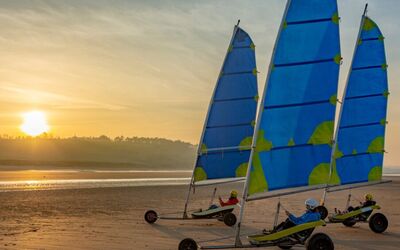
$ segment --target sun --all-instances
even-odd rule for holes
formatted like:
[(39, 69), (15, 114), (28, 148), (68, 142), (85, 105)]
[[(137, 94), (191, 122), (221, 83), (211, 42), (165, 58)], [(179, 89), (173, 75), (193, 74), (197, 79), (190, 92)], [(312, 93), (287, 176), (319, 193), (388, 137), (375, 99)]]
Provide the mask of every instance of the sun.
[(41, 134), (49, 131), (49, 125), (47, 124), (47, 120), (45, 115), (44, 112), (38, 111), (29, 111), (31, 112), (23, 113), (22, 115), (23, 119), (23, 123), (20, 127), (21, 130), (28, 135), (33, 136), (37, 136)]

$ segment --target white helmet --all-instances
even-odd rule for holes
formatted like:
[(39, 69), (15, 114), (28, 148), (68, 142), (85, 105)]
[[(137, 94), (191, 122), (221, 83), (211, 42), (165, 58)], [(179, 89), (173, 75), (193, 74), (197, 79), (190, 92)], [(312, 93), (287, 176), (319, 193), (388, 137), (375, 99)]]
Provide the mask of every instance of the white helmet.
[(320, 204), (314, 199), (310, 198), (311, 199), (307, 199), (305, 202), (306, 208), (309, 209), (314, 209)]

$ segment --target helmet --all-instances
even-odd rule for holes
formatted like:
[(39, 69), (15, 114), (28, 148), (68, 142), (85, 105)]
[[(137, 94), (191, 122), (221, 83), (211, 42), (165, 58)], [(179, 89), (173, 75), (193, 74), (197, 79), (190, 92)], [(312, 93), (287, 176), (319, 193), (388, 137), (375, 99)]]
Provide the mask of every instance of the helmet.
[(310, 198), (311, 199), (307, 199), (305, 202), (306, 208), (309, 209), (314, 209), (320, 204), (314, 199)]
[(374, 198), (373, 197), (371, 193), (370, 195), (369, 193), (365, 195), (365, 200), (370, 201)]
[(230, 194), (231, 197), (236, 198), (237, 198), (238, 192), (236, 190), (232, 190)]

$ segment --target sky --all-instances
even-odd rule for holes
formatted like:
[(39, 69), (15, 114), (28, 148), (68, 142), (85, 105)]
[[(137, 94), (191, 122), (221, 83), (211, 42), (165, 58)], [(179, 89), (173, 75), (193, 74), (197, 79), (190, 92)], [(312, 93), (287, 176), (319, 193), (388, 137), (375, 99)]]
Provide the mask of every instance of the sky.
[[(128, 136), (161, 137), (186, 141), (197, 144), (199, 139), (210, 98), (235, 24), (240, 19), (240, 24), (251, 36), (256, 46), (259, 88), (262, 92), (274, 42), (286, 2), (282, 0), (220, 1), (171, 0), (125, 1), (73, 1), (5, 1), (0, 2), (0, 134), (21, 135), (22, 113), (32, 110), (42, 110), (46, 115), (53, 135), (58, 136)], [(400, 166), (400, 156), (394, 154), (400, 150), (400, 86), (396, 81), (400, 76), (399, 26), (400, 20), (400, 0), (369, 0), (368, 15), (376, 21), (385, 35), (390, 90), (386, 149), (389, 153), (385, 160), (385, 165)], [(338, 0), (343, 63), (341, 67), (338, 97), (342, 94), (365, 1), (359, 0)]]

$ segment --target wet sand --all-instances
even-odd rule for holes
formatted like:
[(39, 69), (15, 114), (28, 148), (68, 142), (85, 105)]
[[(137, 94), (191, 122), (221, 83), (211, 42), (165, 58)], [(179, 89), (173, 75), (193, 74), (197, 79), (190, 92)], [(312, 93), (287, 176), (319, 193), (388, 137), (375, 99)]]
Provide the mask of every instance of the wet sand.
[[(169, 213), (182, 210), (187, 186), (163, 186), (161, 187), (135, 187), (84, 189), (0, 192), (0, 249), (176, 249), (180, 240), (189, 236), (198, 240), (207, 240), (234, 235), (234, 229), (212, 220), (178, 221), (158, 221), (152, 226), (143, 221), (143, 213), (148, 209), (155, 209), (160, 212)], [(355, 189), (351, 192), (360, 200), (366, 191), (373, 193), (382, 208), (380, 212), (384, 213), (389, 219), (389, 227), (384, 234), (375, 234), (369, 229), (368, 224), (357, 224), (352, 228), (347, 228), (340, 224), (333, 224), (316, 229), (330, 235), (335, 244), (335, 249), (400, 249), (400, 178), (393, 177), (394, 182), (365, 188)], [(277, 198), (246, 203), (243, 233), (253, 233), (272, 226)], [(304, 210), (304, 200), (309, 197), (320, 198), (323, 191), (314, 191), (284, 197), (280, 199), (284, 207), (298, 215)], [(197, 188), (191, 204), (191, 209), (208, 206), (213, 187)], [(348, 191), (328, 194), (327, 206), (332, 212), (335, 207), (342, 209), (346, 202)], [(239, 184), (219, 188), (218, 193), (222, 195), (228, 193), (231, 188), (242, 188)], [(232, 243), (232, 239), (227, 239), (216, 243)], [(280, 220), (284, 220), (285, 216), (281, 213)], [(351, 204), (357, 204), (354, 199)], [(300, 246), (293, 249), (302, 249)], [(242, 237), (243, 242), (247, 239)]]

